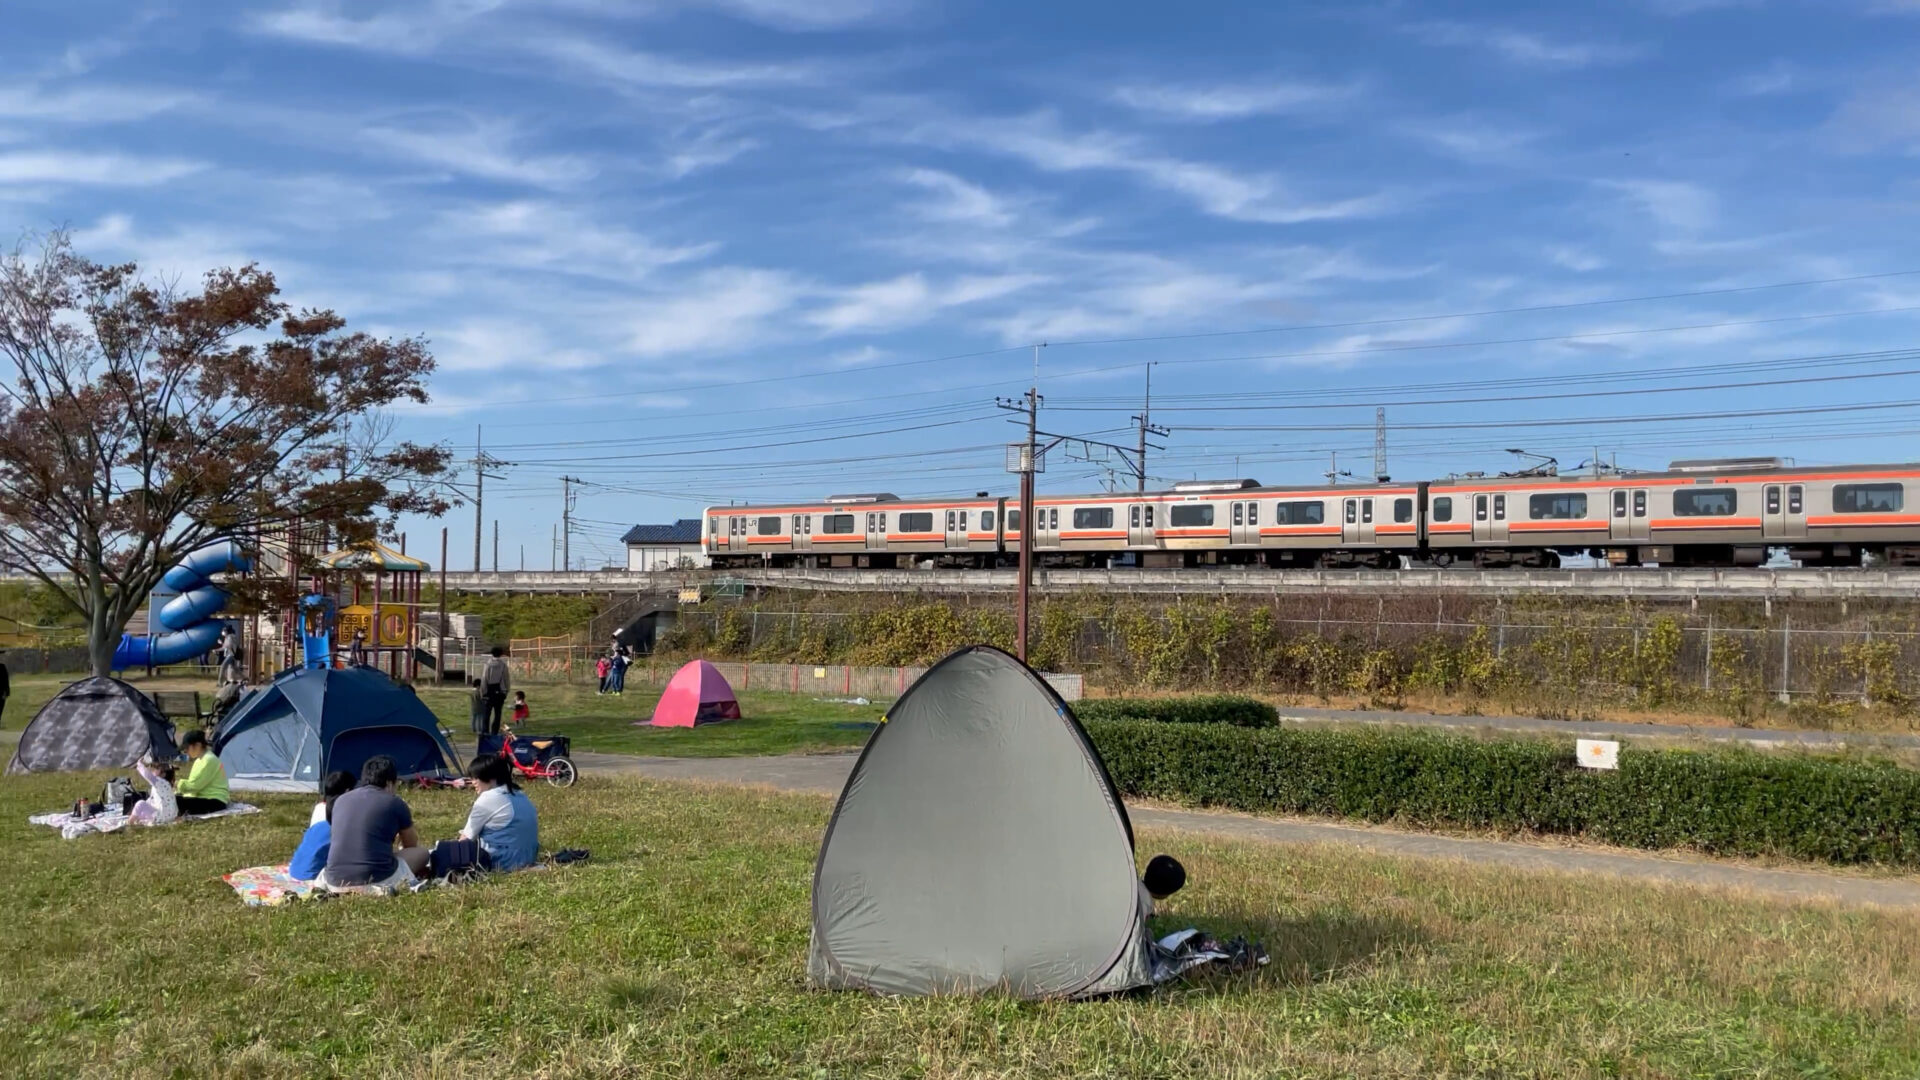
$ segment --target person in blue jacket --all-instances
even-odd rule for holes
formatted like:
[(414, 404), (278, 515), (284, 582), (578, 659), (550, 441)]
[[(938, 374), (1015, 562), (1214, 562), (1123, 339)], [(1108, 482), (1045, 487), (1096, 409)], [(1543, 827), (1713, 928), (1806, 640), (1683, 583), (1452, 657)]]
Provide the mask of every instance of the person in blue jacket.
[(331, 811), (336, 798), (354, 788), (357, 782), (352, 774), (337, 770), (327, 775), (323, 789), (323, 800), (290, 860), (288, 876), (296, 880), (311, 881), (317, 878), (326, 865), (331, 846)]

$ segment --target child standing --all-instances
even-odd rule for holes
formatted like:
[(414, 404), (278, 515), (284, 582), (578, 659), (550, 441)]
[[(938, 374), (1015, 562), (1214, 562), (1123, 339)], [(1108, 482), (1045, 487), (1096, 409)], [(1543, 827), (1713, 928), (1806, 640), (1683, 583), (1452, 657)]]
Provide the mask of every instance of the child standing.
[(611, 670), (611, 663), (608, 657), (603, 653), (596, 661), (595, 669), (599, 682), (597, 694), (604, 695), (608, 692), (609, 677)]
[(473, 734), (477, 737), (488, 732), (487, 703), (480, 679), (476, 677), (470, 680), (470, 725)]
[(530, 712), (524, 691), (517, 689), (514, 693), (514, 699), (511, 723), (516, 724), (523, 724), (529, 718)]

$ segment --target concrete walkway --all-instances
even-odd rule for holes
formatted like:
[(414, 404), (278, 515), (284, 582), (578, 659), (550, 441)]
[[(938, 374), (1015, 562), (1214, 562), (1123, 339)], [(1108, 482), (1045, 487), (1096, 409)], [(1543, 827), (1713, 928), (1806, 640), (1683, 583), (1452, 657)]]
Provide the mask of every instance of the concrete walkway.
[(1846, 748), (1920, 749), (1920, 735), (1908, 734), (1758, 729), (1725, 726), (1593, 721), (1559, 721), (1530, 717), (1486, 716), (1461, 716), (1385, 710), (1343, 710), (1285, 706), (1278, 709), (1282, 723), (1337, 726), (1357, 724), (1435, 729), (1472, 730), (1485, 729), (1511, 733), (1543, 733), (1575, 738), (1625, 739), (1640, 738), (1727, 742), (1762, 749), (1797, 749), (1838, 750)]
[[(1457, 860), (1536, 871), (1601, 873), (1645, 881), (1729, 888), (1782, 899), (1805, 900), (1821, 899), (1920, 910), (1920, 876), (1878, 878), (1811, 871), (1755, 868), (1691, 857), (1627, 853), (1402, 832), (1375, 827), (1130, 805), (1129, 812), (1136, 825), (1205, 832), (1265, 842), (1342, 844), (1385, 855)], [(573, 756), (584, 773), (618, 773), (658, 780), (769, 787), (780, 791), (834, 795), (840, 791), (858, 755), (833, 754), (748, 758), (668, 758), (582, 753)]]

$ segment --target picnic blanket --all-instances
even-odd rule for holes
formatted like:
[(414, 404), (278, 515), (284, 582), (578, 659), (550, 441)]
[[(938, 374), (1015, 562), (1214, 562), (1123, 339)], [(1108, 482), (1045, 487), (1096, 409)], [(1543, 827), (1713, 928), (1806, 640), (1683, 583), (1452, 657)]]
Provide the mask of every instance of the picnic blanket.
[[(91, 833), (109, 833), (125, 829), (131, 821), (126, 814), (114, 810), (94, 815), (86, 819), (76, 820), (71, 812), (55, 812), (29, 816), (29, 824), (51, 827), (59, 830), (64, 838), (71, 839)], [(232, 802), (224, 809), (215, 813), (195, 815), (183, 815), (176, 820), (201, 821), (261, 812), (258, 807), (240, 802)]]
[(316, 895), (320, 891), (314, 882), (292, 878), (288, 873), (289, 864), (245, 868), (225, 875), (221, 878), (233, 888), (248, 907), (279, 906)]

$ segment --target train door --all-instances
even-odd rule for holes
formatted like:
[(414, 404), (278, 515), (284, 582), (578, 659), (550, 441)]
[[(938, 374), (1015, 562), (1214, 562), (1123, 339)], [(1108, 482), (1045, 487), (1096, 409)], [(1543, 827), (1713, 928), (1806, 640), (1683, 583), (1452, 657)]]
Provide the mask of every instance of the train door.
[(1473, 496), (1474, 538), (1477, 542), (1504, 542), (1508, 536), (1508, 494), (1503, 493), (1478, 493)]
[(1135, 503), (1128, 506), (1128, 543), (1130, 547), (1152, 547), (1155, 543), (1155, 506), (1150, 503)]
[(1035, 506), (1036, 529), (1033, 543), (1034, 547), (1058, 547), (1060, 543), (1060, 506), (1043, 507)]
[(1610, 495), (1610, 538), (1615, 541), (1647, 541), (1651, 539), (1649, 521), (1648, 490), (1644, 488), (1613, 489)]
[(743, 552), (749, 550), (748, 529), (751, 519), (736, 516), (729, 519), (729, 550), (737, 552)]
[(794, 514), (791, 521), (792, 543), (794, 550), (811, 550), (812, 520), (812, 514)]
[(961, 523), (960, 511), (950, 509), (945, 511), (945, 526), (946, 546), (949, 550), (964, 549), (966, 545), (965, 527)]
[(880, 551), (885, 549), (886, 525), (885, 512), (868, 512), (866, 516), (866, 546), (869, 551)]
[(1370, 497), (1350, 497), (1343, 500), (1343, 542), (1349, 544), (1369, 544), (1374, 542), (1374, 499)]
[(1231, 509), (1230, 543), (1234, 545), (1257, 545), (1259, 541), (1258, 519), (1259, 505), (1256, 501), (1233, 502)]
[(1799, 484), (1767, 484), (1763, 493), (1764, 525), (1763, 535), (1767, 539), (1792, 539), (1805, 537), (1806, 531), (1804, 486)]

